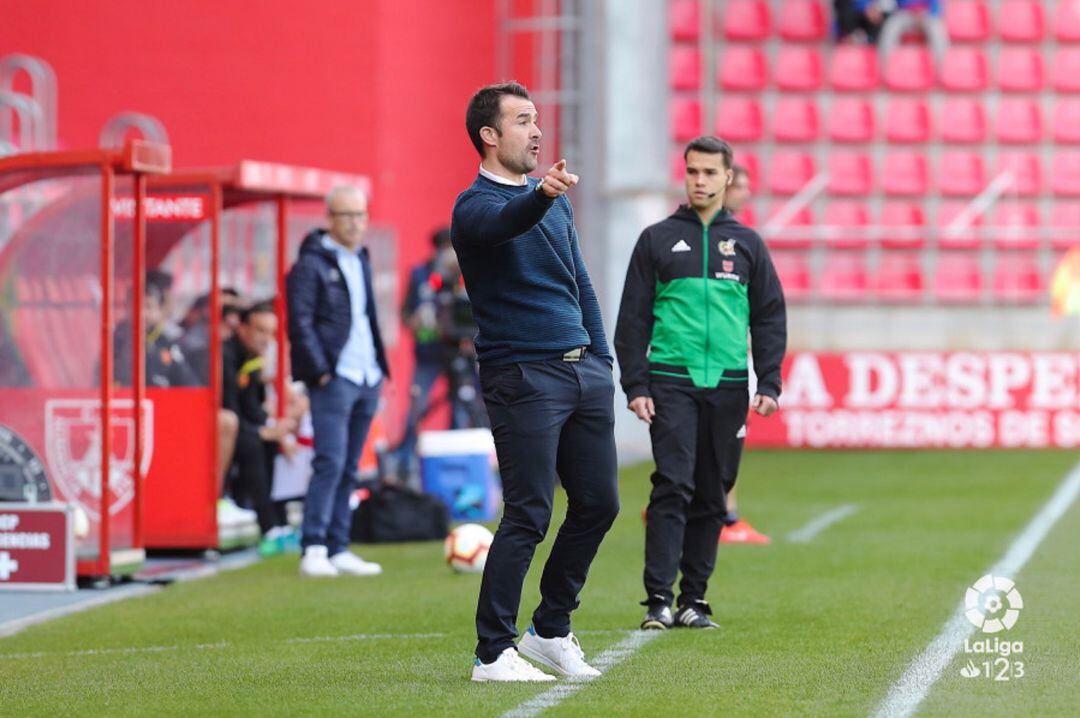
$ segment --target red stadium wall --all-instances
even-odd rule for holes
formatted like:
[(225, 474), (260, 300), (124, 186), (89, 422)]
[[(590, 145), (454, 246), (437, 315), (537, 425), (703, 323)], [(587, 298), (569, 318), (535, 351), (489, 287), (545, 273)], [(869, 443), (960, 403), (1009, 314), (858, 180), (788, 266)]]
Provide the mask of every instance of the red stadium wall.
[[(103, 124), (118, 111), (133, 110), (157, 116), (168, 128), (176, 167), (208, 166), (246, 157), (363, 173), (373, 178), (372, 221), (395, 228), (399, 239), (398, 261), (401, 271), (426, 256), (431, 229), (448, 222), (453, 199), (475, 176), (477, 158), (464, 132), (464, 106), (473, 89), (495, 79), (498, 19), (494, 0), (458, 0), (450, 4), (376, 0), (297, 3), (291, 0), (189, 0), (183, 3), (136, 0), (0, 0), (0, 56), (19, 51), (44, 58), (56, 70), (59, 86), (59, 137), (64, 148), (94, 147)], [(399, 393), (411, 368), (411, 346), (406, 338), (395, 351)]]

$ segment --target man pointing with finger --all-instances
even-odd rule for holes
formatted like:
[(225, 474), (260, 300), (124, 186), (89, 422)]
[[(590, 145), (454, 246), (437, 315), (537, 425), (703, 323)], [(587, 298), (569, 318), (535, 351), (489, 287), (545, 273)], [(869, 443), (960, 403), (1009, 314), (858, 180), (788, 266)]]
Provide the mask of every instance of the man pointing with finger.
[[(504, 513), (487, 558), (476, 614), (478, 641), (473, 681), (541, 681), (554, 679), (521, 658), (518, 652), (562, 675), (582, 678), (600, 675), (586, 660), (569, 622), (593, 559), (618, 510), (614, 425), (612, 364), (598, 302), (581, 255), (567, 191), (579, 181), (560, 159), (540, 181), (526, 176), (537, 167), (541, 136), (536, 109), (523, 85), (511, 83), (483, 87), (470, 101), (466, 116), (467, 131), (482, 160), (477, 180), (455, 202), (451, 232), (479, 331), (476, 340), (482, 390), (494, 435), (504, 493)], [(540, 580), (541, 599), (526, 633), (515, 649), (516, 623), (523, 582), (537, 544), (545, 537), (551, 517), (556, 477), (566, 491), (569, 507)]]
[[(763, 417), (776, 412), (781, 389), (780, 372), (786, 345), (786, 312), (782, 289), (767, 250), (757, 233), (736, 221), (724, 206), (725, 191), (734, 181), (731, 147), (714, 136), (692, 140), (685, 151), (687, 203), (666, 219), (645, 229), (634, 248), (626, 279), (615, 335), (622, 384), (632, 412), (649, 426), (656, 469), (647, 514), (644, 584), (647, 610), (642, 629), (715, 628), (704, 593), (715, 565), (718, 538), (726, 511), (726, 494), (734, 487), (746, 432), (749, 333), (758, 385), (751, 407)], [(680, 569), (683, 575), (674, 616), (672, 587)]]

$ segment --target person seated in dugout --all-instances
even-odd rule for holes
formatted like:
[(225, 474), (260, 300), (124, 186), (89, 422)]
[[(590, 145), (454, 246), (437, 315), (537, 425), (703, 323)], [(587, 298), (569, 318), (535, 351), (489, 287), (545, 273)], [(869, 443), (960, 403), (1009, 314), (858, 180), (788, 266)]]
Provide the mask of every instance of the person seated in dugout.
[[(172, 283), (172, 275), (160, 270), (150, 270), (147, 274), (144, 284), (144, 294), (142, 314), (145, 329), (144, 348), (146, 357), (145, 376), (145, 386), (159, 388), (195, 386), (200, 383), (177, 342), (178, 332), (168, 321), (169, 295)], [(132, 382), (132, 364), (131, 355), (134, 345), (131, 318), (118, 323), (114, 332), (114, 378), (118, 385), (130, 386)]]
[(259, 302), (243, 311), (234, 336), (222, 345), (222, 406), (238, 417), (238, 429), (233, 460), (237, 469), (233, 489), (234, 499), (248, 503), (255, 511), (263, 537), (258, 550), (264, 556), (277, 554), (287, 550), (299, 550), (298, 536), (288, 527), (283, 504), (272, 502), (271, 494), (274, 458), (279, 451), (290, 453), (296, 448), (292, 438), (297, 422), (292, 416), (273, 420), (267, 410), (267, 390), (262, 375), (265, 358), (277, 330), (278, 321), (272, 302)]

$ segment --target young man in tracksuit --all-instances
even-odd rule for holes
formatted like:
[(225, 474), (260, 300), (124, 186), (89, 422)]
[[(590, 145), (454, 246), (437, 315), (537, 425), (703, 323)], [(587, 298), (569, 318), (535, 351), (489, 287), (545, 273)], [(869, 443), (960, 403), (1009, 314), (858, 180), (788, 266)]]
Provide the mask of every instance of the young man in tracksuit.
[[(486, 561), (476, 615), (478, 641), (472, 675), (474, 681), (533, 681), (554, 680), (520, 657), (518, 652), (568, 677), (596, 677), (600, 672), (589, 666), (571, 628), (571, 613), (577, 606), (589, 567), (618, 510), (612, 367), (598, 302), (578, 245), (571, 204), (564, 193), (579, 180), (560, 159), (540, 181), (526, 176), (536, 168), (541, 136), (536, 109), (523, 85), (510, 83), (482, 88), (470, 101), (465, 120), (469, 135), (482, 160), (477, 180), (456, 199), (450, 234), (472, 302), (482, 391), (491, 422), (503, 485), (504, 513)], [(536, 546), (548, 531), (557, 476), (568, 496), (568, 510), (540, 579), (541, 602), (532, 615), (532, 625), (515, 648), (516, 622), (523, 582)]]
[[(723, 209), (725, 190), (733, 181), (732, 151), (727, 143), (713, 136), (693, 140), (685, 150), (687, 203), (668, 218), (645, 229), (635, 246), (625, 282), (614, 341), (629, 409), (649, 425), (656, 467), (647, 515), (644, 582), (648, 609), (641, 628), (665, 629), (676, 625), (695, 628), (715, 628), (704, 594), (715, 564), (717, 541), (726, 511), (725, 496), (734, 486), (743, 447), (748, 402), (747, 336), (749, 332), (758, 387), (751, 406), (764, 417), (776, 412), (781, 388), (780, 370), (786, 344), (786, 311), (781, 286), (762, 239)], [(672, 615), (673, 585), (680, 569), (682, 573), (676, 614)]]

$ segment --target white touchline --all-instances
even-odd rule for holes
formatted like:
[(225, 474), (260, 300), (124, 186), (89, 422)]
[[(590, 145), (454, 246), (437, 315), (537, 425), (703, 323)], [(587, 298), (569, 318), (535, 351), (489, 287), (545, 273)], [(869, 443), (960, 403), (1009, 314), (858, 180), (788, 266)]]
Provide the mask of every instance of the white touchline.
[(819, 534), (832, 525), (857, 512), (860, 506), (852, 504), (845, 504), (817, 516), (801, 528), (788, 534), (787, 541), (795, 543), (807, 543), (811, 541)]
[[(507, 712), (501, 718), (533, 718), (545, 711), (556, 706), (586, 686), (592, 679), (583, 679), (575, 680), (560, 678), (555, 686), (533, 697)], [(630, 657), (646, 643), (661, 635), (662, 631), (639, 631), (632, 632), (620, 642), (598, 654), (589, 664), (604, 672)]]
[(344, 641), (381, 640), (396, 640), (441, 638), (448, 635), (447, 633), (434, 633), (396, 634), (389, 633), (379, 634), (353, 634), (338, 636), (301, 637), (288, 639), (284, 642), (291, 644), (298, 643), (333, 642)]
[[(875, 718), (905, 718), (912, 715), (970, 636), (977, 630), (965, 617), (966, 608), (962, 599), (953, 614), (930, 644), (913, 660), (900, 678), (895, 682), (874, 714)], [(1077, 464), (1048, 501), (1011, 544), (1003, 557), (984, 573), (1016, 579), (1018, 574), (1062, 515), (1068, 510), (1080, 493), (1080, 464)]]
[[(223, 641), (214, 643), (183, 645), (96, 648), (57, 652), (32, 652), (0, 654), (0, 661), (58, 656), (69, 657), (77, 657), (116, 654), (157, 653), (172, 651), (202, 650), (232, 647), (230, 643)], [(287, 644), (299, 644), (344, 641), (375, 640), (400, 640), (441, 638), (450, 635), (445, 633), (424, 633), (402, 634), (386, 633), (376, 634), (352, 634), (337, 636), (294, 637), (282, 641)]]

